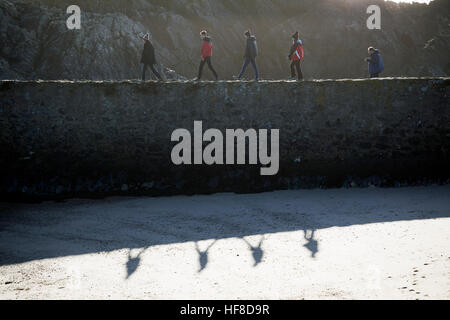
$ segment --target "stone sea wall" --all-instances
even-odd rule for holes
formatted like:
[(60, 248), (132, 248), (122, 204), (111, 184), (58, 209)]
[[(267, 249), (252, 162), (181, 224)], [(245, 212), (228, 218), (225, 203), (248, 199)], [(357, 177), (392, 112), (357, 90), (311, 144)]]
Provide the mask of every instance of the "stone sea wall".
[[(136, 82), (0, 81), (0, 195), (7, 200), (23, 196), (45, 198), (85, 195), (136, 194), (155, 195), (227, 192), (255, 192), (279, 189), (320, 187), (395, 186), (406, 184), (446, 183), (450, 177), (450, 78), (390, 78), (371, 80), (272, 81), (250, 82), (225, 81), (215, 82)], [(203, 121), (203, 129), (216, 128), (223, 132), (227, 129), (280, 129), (280, 172), (274, 176), (260, 176), (260, 165), (223, 166), (219, 165), (174, 166), (169, 155), (175, 143), (170, 141), (174, 129), (183, 128), (193, 131), (194, 121)]]

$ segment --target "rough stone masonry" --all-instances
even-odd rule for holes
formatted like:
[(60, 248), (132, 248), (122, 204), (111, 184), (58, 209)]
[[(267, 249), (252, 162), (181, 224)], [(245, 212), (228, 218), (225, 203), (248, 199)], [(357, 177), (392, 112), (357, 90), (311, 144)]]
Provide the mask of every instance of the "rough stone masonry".
[[(0, 81), (0, 193), (3, 198), (26, 197), (62, 197), (78, 195), (140, 194), (152, 195), (226, 192), (251, 192), (294, 188), (360, 186), (391, 186), (407, 184), (446, 183), (450, 177), (450, 129), (449, 78), (390, 78), (373, 80), (269, 81), (253, 82), (222, 81), (218, 82), (146, 82)], [(220, 166), (175, 166), (170, 159), (172, 132), (179, 128), (192, 129), (194, 121), (202, 121), (205, 128), (229, 129), (279, 129), (280, 172), (274, 177), (260, 177), (259, 166), (246, 165)]]

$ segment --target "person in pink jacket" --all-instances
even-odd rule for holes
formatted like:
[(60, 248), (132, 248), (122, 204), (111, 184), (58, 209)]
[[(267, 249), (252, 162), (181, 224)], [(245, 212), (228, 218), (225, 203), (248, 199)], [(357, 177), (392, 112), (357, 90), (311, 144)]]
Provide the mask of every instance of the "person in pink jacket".
[(198, 81), (201, 79), (204, 65), (207, 63), (209, 68), (212, 72), (214, 74), (216, 81), (218, 78), (218, 76), (212, 65), (211, 61), (212, 53), (212, 41), (208, 34), (206, 30), (202, 30), (204, 31), (201, 31), (200, 36), (203, 41), (202, 47), (201, 50), (201, 62), (199, 67), (198, 76), (195, 80)]
[(296, 74), (295, 70), (296, 71), (297, 71), (298, 80), (302, 80), (303, 78), (302, 69), (301, 71), (300, 63), (303, 59), (304, 57), (303, 46), (302, 42), (299, 38), (299, 33), (297, 32), (292, 36), (293, 40), (293, 44), (291, 47), (290, 53), (288, 57), (292, 61), (290, 66), (291, 70), (291, 78), (295, 80)]

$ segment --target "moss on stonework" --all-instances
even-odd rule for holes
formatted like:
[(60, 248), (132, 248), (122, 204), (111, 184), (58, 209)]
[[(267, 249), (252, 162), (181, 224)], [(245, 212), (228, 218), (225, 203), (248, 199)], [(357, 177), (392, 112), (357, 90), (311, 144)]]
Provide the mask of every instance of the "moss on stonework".
[(315, 104), (317, 108), (321, 111), (324, 110), (327, 99), (327, 93), (325, 89), (322, 85), (318, 85), (320, 86), (316, 87), (315, 94), (316, 98), (315, 99)]

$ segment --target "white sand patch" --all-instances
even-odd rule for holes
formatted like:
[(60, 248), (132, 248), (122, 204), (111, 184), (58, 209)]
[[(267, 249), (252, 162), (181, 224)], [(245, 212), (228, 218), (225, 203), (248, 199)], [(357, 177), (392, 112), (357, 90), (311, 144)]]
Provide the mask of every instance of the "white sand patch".
[(393, 189), (355, 189), (286, 191), (252, 195), (221, 194), (209, 196), (159, 198), (111, 198), (99, 201), (81, 200), (33, 205), (0, 205), (0, 299), (281, 299), (450, 299), (450, 186)]

